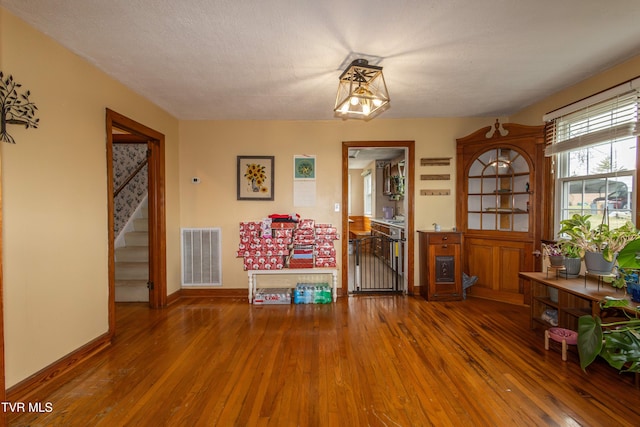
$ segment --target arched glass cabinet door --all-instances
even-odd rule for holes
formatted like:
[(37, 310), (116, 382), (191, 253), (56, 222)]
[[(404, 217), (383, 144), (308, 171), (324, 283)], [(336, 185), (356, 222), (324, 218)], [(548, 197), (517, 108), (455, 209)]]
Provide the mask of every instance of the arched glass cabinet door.
[(467, 226), (469, 230), (489, 230), (514, 232), (528, 232), (530, 227), (530, 169), (529, 164), (521, 152), (513, 148), (492, 148), (483, 152), (472, 162), (468, 174)]

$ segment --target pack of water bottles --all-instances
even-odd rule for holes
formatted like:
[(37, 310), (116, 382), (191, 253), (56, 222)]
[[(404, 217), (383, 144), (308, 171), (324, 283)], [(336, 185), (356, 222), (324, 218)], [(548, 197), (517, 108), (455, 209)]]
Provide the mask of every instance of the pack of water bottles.
[(332, 290), (328, 283), (298, 283), (294, 290), (293, 299), (295, 304), (327, 304), (332, 302)]

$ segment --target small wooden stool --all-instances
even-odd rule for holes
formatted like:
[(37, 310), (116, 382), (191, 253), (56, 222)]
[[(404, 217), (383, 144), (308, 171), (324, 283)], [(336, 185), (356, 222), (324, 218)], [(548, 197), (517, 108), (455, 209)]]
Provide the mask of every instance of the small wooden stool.
[(577, 345), (577, 332), (568, 329), (562, 328), (554, 327), (549, 329), (545, 330), (545, 350), (549, 350), (549, 337), (554, 341), (561, 343), (562, 347), (562, 360), (565, 361), (567, 360), (567, 351), (568, 345)]

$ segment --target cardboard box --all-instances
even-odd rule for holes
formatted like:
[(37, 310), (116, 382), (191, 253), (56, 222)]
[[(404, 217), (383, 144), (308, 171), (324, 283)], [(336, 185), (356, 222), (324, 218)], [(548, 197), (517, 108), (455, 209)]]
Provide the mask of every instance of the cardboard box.
[(292, 240), (291, 239), (293, 235), (293, 229), (273, 229), (272, 232), (272, 237), (275, 238), (284, 238), (290, 240)]
[(271, 226), (272, 230), (283, 229), (292, 229), (296, 228), (297, 223), (293, 222), (273, 222)]
[(284, 257), (279, 256), (277, 257), (270, 257), (269, 260), (265, 259), (264, 262), (260, 262), (260, 258), (250, 257), (245, 257), (243, 265), (244, 270), (278, 270), (284, 268)]
[(337, 266), (337, 263), (335, 257), (316, 257), (314, 262), (314, 266), (317, 267), (331, 267), (333, 268)]
[(330, 247), (317, 247), (315, 250), (315, 256), (318, 257), (334, 257), (335, 259), (336, 252), (335, 248), (332, 246)]
[(241, 249), (237, 251), (237, 257), (248, 257), (265, 256), (269, 257), (274, 256), (285, 256), (289, 254), (289, 249), (277, 249), (255, 250), (245, 250)]
[(291, 304), (292, 300), (291, 293), (292, 295), (291, 289), (287, 288), (276, 288), (268, 289), (262, 288), (257, 290), (254, 299), (253, 303), (257, 305), (268, 305), (287, 304)]
[(297, 228), (304, 229), (313, 229), (314, 227), (315, 221), (312, 219), (301, 219), (299, 223), (299, 227)]
[(304, 268), (313, 268), (314, 266), (314, 261), (312, 257), (310, 258), (301, 259), (291, 258), (289, 261), (289, 268), (293, 269)]
[(337, 228), (333, 227), (327, 227), (325, 228), (316, 228), (315, 231), (316, 235), (337, 235)]

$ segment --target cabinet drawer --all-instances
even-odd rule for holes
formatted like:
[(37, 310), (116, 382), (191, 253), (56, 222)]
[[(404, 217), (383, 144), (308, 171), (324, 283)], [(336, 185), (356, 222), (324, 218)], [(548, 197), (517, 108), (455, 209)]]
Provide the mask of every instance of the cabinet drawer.
[(434, 233), (429, 236), (429, 244), (459, 244), (461, 241), (460, 234), (456, 233)]

